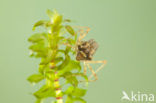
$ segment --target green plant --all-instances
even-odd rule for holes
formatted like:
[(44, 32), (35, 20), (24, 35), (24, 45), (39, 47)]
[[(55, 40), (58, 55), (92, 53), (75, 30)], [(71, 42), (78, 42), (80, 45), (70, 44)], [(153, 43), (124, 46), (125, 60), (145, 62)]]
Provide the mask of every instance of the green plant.
[[(78, 79), (76, 76), (78, 75), (84, 78), (87, 83), (88, 79), (87, 76), (82, 73), (81, 71), (81, 67), (80, 62), (74, 59), (72, 59), (72, 55), (75, 55), (75, 52), (71, 47), (63, 45), (63, 43), (67, 43), (74, 46), (76, 43), (77, 39), (77, 35), (74, 29), (69, 25), (70, 21), (69, 19), (64, 19), (57, 11), (53, 11), (47, 10), (47, 13), (50, 19), (51, 20), (41, 20), (34, 24), (33, 30), (40, 26), (44, 27), (46, 30), (46, 32), (38, 33), (36, 33), (29, 37), (28, 41), (32, 43), (31, 44), (29, 48), (31, 51), (31, 57), (40, 58), (41, 58), (41, 61), (39, 65), (39, 73), (31, 75), (32, 76), (28, 77), (28, 81), (34, 84), (38, 83), (43, 80), (45, 80), (45, 85), (42, 86), (39, 90), (34, 93), (34, 96), (37, 98), (36, 103), (40, 103), (45, 99), (51, 97), (57, 98), (55, 99), (57, 100), (53, 102), (56, 103), (64, 103), (62, 102), (69, 103), (73, 103), (76, 101), (78, 101), (82, 103), (86, 103), (86, 101), (82, 98), (85, 94), (86, 93), (86, 89), (82, 88), (80, 88), (79, 84), (80, 84)], [(68, 88), (64, 88), (65, 85), (68, 85)], [(63, 96), (67, 100), (63, 101)], [(60, 79), (63, 79), (61, 83)]]

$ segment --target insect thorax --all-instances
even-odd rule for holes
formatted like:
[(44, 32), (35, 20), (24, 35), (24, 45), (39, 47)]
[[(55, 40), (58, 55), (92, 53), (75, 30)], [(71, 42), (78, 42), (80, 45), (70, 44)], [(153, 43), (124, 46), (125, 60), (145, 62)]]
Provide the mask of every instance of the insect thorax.
[(95, 39), (91, 39), (87, 41), (82, 41), (78, 44), (77, 51), (76, 60), (80, 61), (83, 60), (92, 60), (92, 57), (96, 51), (98, 47), (98, 44), (93, 40)]

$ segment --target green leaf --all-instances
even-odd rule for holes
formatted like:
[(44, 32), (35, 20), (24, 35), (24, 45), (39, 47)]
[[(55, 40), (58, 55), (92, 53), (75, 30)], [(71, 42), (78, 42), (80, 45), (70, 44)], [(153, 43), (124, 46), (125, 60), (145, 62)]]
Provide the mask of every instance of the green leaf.
[(33, 35), (27, 40), (33, 43), (32, 44), (29, 48), (31, 51), (31, 56), (34, 57), (46, 57), (48, 53), (49, 49), (48, 44), (48, 35), (45, 33), (37, 33)]
[(48, 64), (47, 65), (43, 64), (40, 64), (39, 67), (39, 71), (42, 75), (46, 76), (46, 74), (51, 73), (55, 72), (54, 71), (53, 68), (52, 70)]
[[(78, 79), (75, 77), (83, 77), (84, 78), (86, 83), (88, 82), (88, 78), (87, 75), (86, 75), (83, 73), (77, 73), (67, 72), (61, 75), (60, 76), (60, 77), (64, 77), (66, 80), (66, 82), (71, 84), (75, 87), (79, 86), (78, 85)], [(82, 81), (84, 81), (83, 79)], [(81, 80), (80, 79), (80, 81), (81, 81)]]
[(34, 43), (38, 42), (42, 40), (48, 40), (47, 37), (48, 39), (48, 35), (45, 33), (38, 33), (34, 34), (28, 38), (28, 41)]
[(50, 80), (51, 83), (49, 84), (53, 84), (55, 79), (55, 75), (54, 71), (50, 71), (46, 73), (45, 72), (46, 79)]
[(54, 60), (55, 64), (56, 64), (62, 61), (63, 61), (63, 57), (56, 57), (55, 62)]
[(44, 58), (48, 55), (45, 54), (47, 54), (46, 50), (45, 52), (37, 52), (36, 55), (33, 55), (37, 58)]
[(36, 43), (31, 45), (29, 48), (30, 49), (32, 53), (31, 54), (32, 58), (33, 57), (39, 58), (38, 57), (46, 58), (49, 53), (47, 52), (49, 52), (49, 48), (45, 46), (47, 45), (44, 44), (44, 42), (39, 42), (41, 43)]
[(63, 74), (67, 72), (69, 72), (73, 70), (77, 70), (80, 71), (81, 70), (81, 66), (79, 61), (73, 60), (69, 60), (67, 64), (63, 67), (62, 66), (62, 71), (61, 69), (60, 73)]
[(53, 24), (56, 25), (57, 25), (61, 24), (62, 20), (62, 15), (60, 15), (55, 9), (54, 11), (53, 20)]
[(65, 51), (65, 55), (66, 55), (71, 51), (71, 47), (69, 47), (67, 46)]
[(73, 92), (73, 96), (75, 96), (80, 97), (85, 95), (86, 94), (86, 90), (85, 89), (75, 88)]
[(51, 60), (53, 60), (49, 57), (45, 58), (42, 58), (40, 64), (41, 65), (48, 65), (46, 64), (50, 63)]
[(37, 99), (35, 103), (42, 103), (42, 99)]
[(43, 26), (47, 24), (48, 22), (49, 21), (41, 20), (37, 22), (36, 22), (33, 27), (33, 31), (34, 29), (35, 31), (36, 27), (41, 26)]
[(64, 75), (62, 75), (65, 79), (66, 77), (67, 83), (69, 83), (76, 87), (78, 86), (78, 81), (75, 75), (74, 77), (71, 72), (69, 72), (65, 73)]
[(86, 81), (87, 82), (88, 82), (88, 78), (87, 75), (86, 75), (83, 73), (72, 73), (73, 76), (78, 76), (83, 77)]
[(77, 41), (77, 35), (75, 35), (74, 38), (75, 41)]
[(76, 40), (71, 39), (67, 39), (68, 43), (72, 45), (75, 45), (76, 44)]
[(38, 52), (42, 52), (47, 51), (48, 48), (45, 48), (44, 44), (39, 43), (37, 44), (32, 45), (28, 48), (31, 49), (33, 51)]
[(44, 98), (51, 97), (55, 97), (55, 92), (54, 88), (53, 88), (45, 85), (41, 87), (38, 91), (34, 93), (34, 96), (39, 99)]
[(73, 100), (74, 102), (79, 101), (81, 103), (87, 103), (84, 99), (80, 98), (73, 98)]
[[(58, 34), (60, 30), (62, 27), (61, 22), (62, 24), (62, 15), (60, 15), (55, 9), (53, 12), (49, 10), (47, 10), (47, 13), (50, 18), (52, 24), (51, 25), (51, 32), (54, 34)], [(56, 39), (56, 38), (55, 37), (55, 39)]]
[(87, 103), (85, 100), (79, 97), (76, 97), (76, 98), (71, 95), (68, 95), (65, 103), (75, 103), (76, 102), (77, 103), (77, 101), (80, 103)]
[(30, 76), (29, 76), (27, 80), (32, 83), (37, 83), (44, 79), (44, 76), (40, 74), (34, 74)]
[[(61, 68), (62, 70), (67, 64), (68, 66), (68, 64), (70, 60), (70, 56), (69, 55), (65, 55), (65, 60), (62, 62), (63, 63), (58, 66), (59, 71)], [(61, 72), (62, 71), (60, 71), (60, 72)], [(63, 71), (62, 72), (63, 74)]]
[(78, 85), (78, 81), (76, 77), (71, 77), (73, 78), (69, 78), (66, 80), (74, 86), (77, 87)]
[(41, 74), (44, 75), (46, 70), (48, 69), (49, 71), (49, 66), (45, 65), (41, 65), (40, 63), (39, 68), (40, 69), (38, 69)]
[(51, 63), (53, 53), (51, 49), (50, 51), (49, 48), (47, 54), (46, 52), (47, 56), (46, 57), (41, 59), (41, 63), (39, 64), (43, 65), (44, 64), (45, 65), (49, 63), (50, 61)]
[(68, 87), (68, 88), (65, 92), (65, 94), (69, 94), (68, 95), (72, 94), (72, 93), (74, 89), (74, 88), (75, 87), (72, 86)]
[(40, 52), (39, 51), (35, 52), (36, 51), (31, 51), (30, 57), (43, 58), (47, 57), (47, 52), (46, 51)]
[(73, 100), (72, 96), (68, 95), (65, 103), (74, 103)]
[(64, 19), (64, 22), (71, 22), (71, 20), (69, 19)]
[(52, 18), (54, 13), (50, 10), (48, 9), (46, 13), (48, 14), (49, 18)]
[(70, 34), (74, 36), (75, 34), (75, 33), (72, 27), (68, 25), (65, 26), (66, 29)]
[(81, 97), (85, 95), (86, 94), (86, 90), (84, 89), (79, 88), (71, 86), (72, 87), (70, 87), (64, 92), (68, 95), (73, 95), (71, 96)]

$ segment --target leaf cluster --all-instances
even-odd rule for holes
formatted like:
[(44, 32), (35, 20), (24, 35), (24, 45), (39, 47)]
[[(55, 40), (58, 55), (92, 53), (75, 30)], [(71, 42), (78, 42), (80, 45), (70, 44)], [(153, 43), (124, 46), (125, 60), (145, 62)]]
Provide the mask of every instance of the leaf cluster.
[[(41, 20), (35, 23), (32, 30), (36, 30), (36, 28), (41, 27), (45, 28), (47, 32), (37, 33), (36, 33), (32, 35), (28, 38), (28, 41), (32, 44), (29, 46), (30, 52), (30, 57), (40, 58), (41, 60), (39, 64), (38, 73), (33, 75), (29, 76), (27, 80), (31, 83), (35, 84), (41, 82), (39, 81), (45, 80), (46, 82), (39, 90), (34, 93), (34, 96), (37, 98), (36, 103), (41, 103), (43, 99), (45, 99), (49, 97), (56, 97), (55, 91), (54, 80), (57, 78), (62, 78), (65, 80), (65, 84), (70, 84), (70, 85), (67, 90), (63, 91), (60, 95), (61, 96), (67, 95), (67, 98), (66, 103), (73, 103), (77, 101), (81, 102), (82, 103), (86, 103), (84, 102), (86, 101), (81, 98), (85, 95), (86, 91), (85, 89), (79, 88), (79, 84), (78, 80), (77, 75), (81, 76), (86, 80), (87, 80), (87, 76), (86, 76), (82, 73), (81, 72), (81, 67), (80, 62), (72, 59), (70, 54), (74, 55), (75, 51), (70, 47), (62, 44), (67, 43), (73, 46), (74, 46), (77, 40), (77, 35), (75, 31), (69, 24), (72, 21), (68, 19), (63, 19), (63, 16), (59, 14), (56, 10), (53, 11), (47, 10), (47, 13), (50, 19), (51, 20)], [(57, 72), (59, 73), (56, 77), (55, 73)], [(63, 88), (63, 85), (60, 85), (60, 88)], [(73, 70), (77, 70), (74, 73)]]

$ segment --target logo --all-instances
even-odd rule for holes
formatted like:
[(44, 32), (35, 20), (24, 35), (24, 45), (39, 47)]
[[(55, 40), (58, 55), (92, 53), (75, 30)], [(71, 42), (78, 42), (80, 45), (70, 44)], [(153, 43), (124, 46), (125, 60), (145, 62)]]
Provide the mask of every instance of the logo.
[(129, 94), (124, 91), (122, 91), (123, 96), (122, 96), (121, 100), (133, 101), (132, 102), (134, 101), (135, 102), (139, 101), (137, 102), (153, 102), (154, 100), (154, 94), (150, 93), (152, 94), (142, 93), (138, 91), (138, 92), (131, 91)]

